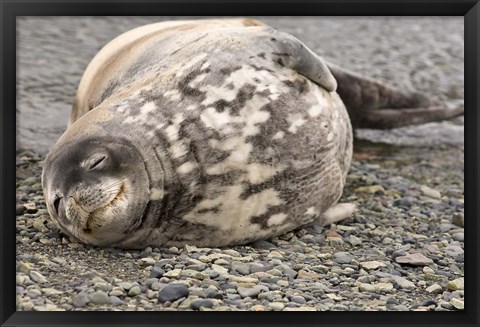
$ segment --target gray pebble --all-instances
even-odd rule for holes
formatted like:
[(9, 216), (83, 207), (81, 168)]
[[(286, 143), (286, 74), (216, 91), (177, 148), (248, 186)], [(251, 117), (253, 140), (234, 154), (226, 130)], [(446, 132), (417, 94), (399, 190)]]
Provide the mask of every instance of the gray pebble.
[(138, 286), (134, 286), (131, 288), (130, 289), (128, 293), (128, 296), (132, 297), (135, 296), (140, 295), (142, 292), (140, 287)]
[(30, 277), (34, 282), (39, 283), (43, 283), (47, 282), (47, 279), (40, 273), (36, 271), (30, 271)]
[(395, 260), (398, 263), (411, 265), (418, 266), (425, 266), (430, 264), (434, 262), (431, 259), (420, 253), (412, 253), (414, 254), (410, 254), (403, 256), (396, 257)]
[(278, 247), (272, 243), (269, 242), (264, 240), (260, 240), (251, 244), (252, 246), (252, 247), (256, 248), (269, 250), (271, 249), (275, 249)]
[(212, 308), (213, 307), (213, 303), (211, 300), (207, 299), (194, 299), (190, 304), (191, 308), (194, 310), (198, 310), (202, 307), (208, 308)]
[(16, 208), (16, 215), (18, 216), (23, 214), (26, 210), (25, 206), (21, 205), (17, 205)]
[(166, 286), (159, 291), (158, 301), (164, 303), (162, 302), (170, 301), (170, 302), (174, 301), (183, 297), (187, 297), (189, 295), (189, 291), (187, 286), (179, 284), (172, 284)]
[(238, 294), (243, 298), (248, 297), (255, 297), (263, 291), (267, 291), (269, 290), (266, 286), (262, 285), (256, 285), (256, 286), (248, 288), (242, 287), (238, 287), (237, 290)]
[(292, 296), (290, 299), (290, 301), (297, 303), (302, 304), (306, 303), (306, 301), (304, 297), (300, 296)]
[(161, 278), (165, 272), (163, 269), (158, 266), (154, 266), (151, 271), (149, 277), (152, 278)]
[(73, 306), (78, 308), (82, 308), (84, 307), (89, 303), (90, 299), (88, 295), (88, 294), (82, 292), (74, 296), (73, 301)]
[(124, 303), (125, 302), (116, 296), (110, 296), (109, 298), (110, 304), (114, 306), (123, 305)]
[(462, 227), (464, 227), (464, 214), (462, 213), (454, 213), (452, 217), (452, 223), (457, 226)]
[(332, 256), (332, 260), (333, 260), (338, 263), (343, 264), (347, 264), (351, 263), (354, 258), (354, 256), (347, 252), (337, 252)]
[(452, 236), (453, 239), (460, 242), (464, 242), (464, 233), (462, 232), (457, 232), (459, 233), (454, 233)]
[(90, 297), (90, 301), (94, 304), (101, 305), (110, 303), (109, 302), (109, 297), (105, 292), (101, 291), (95, 291)]
[(243, 275), (247, 275), (250, 274), (250, 267), (248, 264), (240, 262), (234, 261), (231, 264), (231, 269), (234, 271), (239, 273)]

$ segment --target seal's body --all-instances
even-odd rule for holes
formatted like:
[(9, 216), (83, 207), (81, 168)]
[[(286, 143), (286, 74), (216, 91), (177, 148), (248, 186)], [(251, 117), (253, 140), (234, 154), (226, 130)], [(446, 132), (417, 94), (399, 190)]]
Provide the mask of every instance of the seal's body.
[[(246, 243), (279, 235), (314, 221), (327, 224), (350, 215), (353, 205), (338, 205), (350, 164), (352, 152), (352, 128), (345, 106), (336, 91), (337, 83), (326, 63), (295, 38), (250, 19), (169, 22), (148, 25), (123, 34), (103, 48), (89, 65), (79, 86), (68, 128), (47, 156), (42, 179), (48, 210), (63, 231), (75, 239), (95, 245), (140, 248), (151, 246), (180, 246), (187, 244), (211, 247)], [(331, 66), (344, 80), (364, 81)]]

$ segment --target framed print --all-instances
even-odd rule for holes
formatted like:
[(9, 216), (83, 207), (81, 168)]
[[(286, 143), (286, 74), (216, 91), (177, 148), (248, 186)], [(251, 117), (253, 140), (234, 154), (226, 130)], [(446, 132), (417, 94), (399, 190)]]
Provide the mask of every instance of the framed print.
[(474, 326), (478, 323), (478, 211), (478, 24), (479, 5), (476, 1), (292, 2), (132, 2), (43, 1), (3, 2), (2, 7), (2, 131), (1, 326), (50, 325), (341, 325), (451, 325)]

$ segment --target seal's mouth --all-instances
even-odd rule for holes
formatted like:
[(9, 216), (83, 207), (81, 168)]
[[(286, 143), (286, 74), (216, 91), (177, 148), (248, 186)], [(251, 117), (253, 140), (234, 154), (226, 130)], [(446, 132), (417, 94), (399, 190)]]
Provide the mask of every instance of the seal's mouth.
[(90, 234), (93, 232), (91, 227), (94, 220), (98, 213), (99, 213), (105, 210), (106, 208), (115, 206), (115, 205), (119, 200), (120, 202), (120, 198), (126, 194), (126, 189), (125, 182), (122, 182), (122, 183), (117, 194), (116, 194), (112, 200), (105, 205), (101, 207), (96, 209), (90, 213), (89, 214), (86, 221), (85, 228), (83, 228), (83, 232), (86, 234)]

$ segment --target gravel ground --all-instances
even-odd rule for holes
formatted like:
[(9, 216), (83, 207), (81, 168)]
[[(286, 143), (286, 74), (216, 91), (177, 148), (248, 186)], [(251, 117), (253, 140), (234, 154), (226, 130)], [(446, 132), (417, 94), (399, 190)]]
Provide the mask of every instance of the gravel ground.
[[(17, 278), (17, 310), (253, 310), (257, 311), (334, 310), (450, 311), (463, 310), (464, 304), (464, 183), (463, 117), (453, 121), (385, 132), (359, 131), (358, 136), (385, 143), (356, 140), (354, 158), (341, 202), (354, 202), (360, 208), (350, 219), (325, 228), (312, 225), (274, 239), (228, 248), (148, 248), (142, 251), (100, 248), (70, 242), (51, 221), (46, 210), (40, 183), (41, 172), (45, 151), (62, 131), (76, 85), (84, 66), (103, 43), (122, 31), (156, 19), (150, 18), (37, 18), (19, 19), (19, 44), (18, 97), (20, 145), (17, 149)], [(414, 85), (447, 101), (463, 100), (463, 22), (461, 18), (444, 19), (434, 18), (330, 18), (323, 20), (303, 19), (301, 25), (292, 18), (266, 21), (298, 36), (319, 53), (357, 71), (389, 80), (396, 85), (410, 88)], [(46, 68), (59, 54), (64, 54), (55, 72)], [(91, 38), (92, 19), (101, 31)], [(79, 42), (85, 51), (72, 56)], [(49, 105), (44, 122), (38, 113)], [(317, 27), (326, 32), (313, 39)], [(345, 43), (335, 37), (340, 33), (347, 36)], [(55, 23), (66, 26), (64, 31), (54, 29)], [(367, 40), (358, 37), (367, 32), (372, 36)], [(46, 19), (52, 19), (48, 28), (41, 24)], [(54, 122), (47, 122), (54, 114), (58, 116)], [(331, 46), (321, 47), (327, 40)]]
[(357, 203), (360, 210), (341, 224), (324, 228), (312, 225), (274, 239), (231, 248), (148, 248), (143, 251), (126, 251), (118, 249), (100, 248), (69, 242), (50, 220), (46, 210), (40, 184), (42, 157), (30, 151), (18, 150), (17, 159), (17, 310), (284, 310), (429, 310), (442, 311), (463, 309), (464, 244), (463, 147), (442, 146), (410, 148), (360, 142), (357, 146), (352, 166), (342, 200)]

